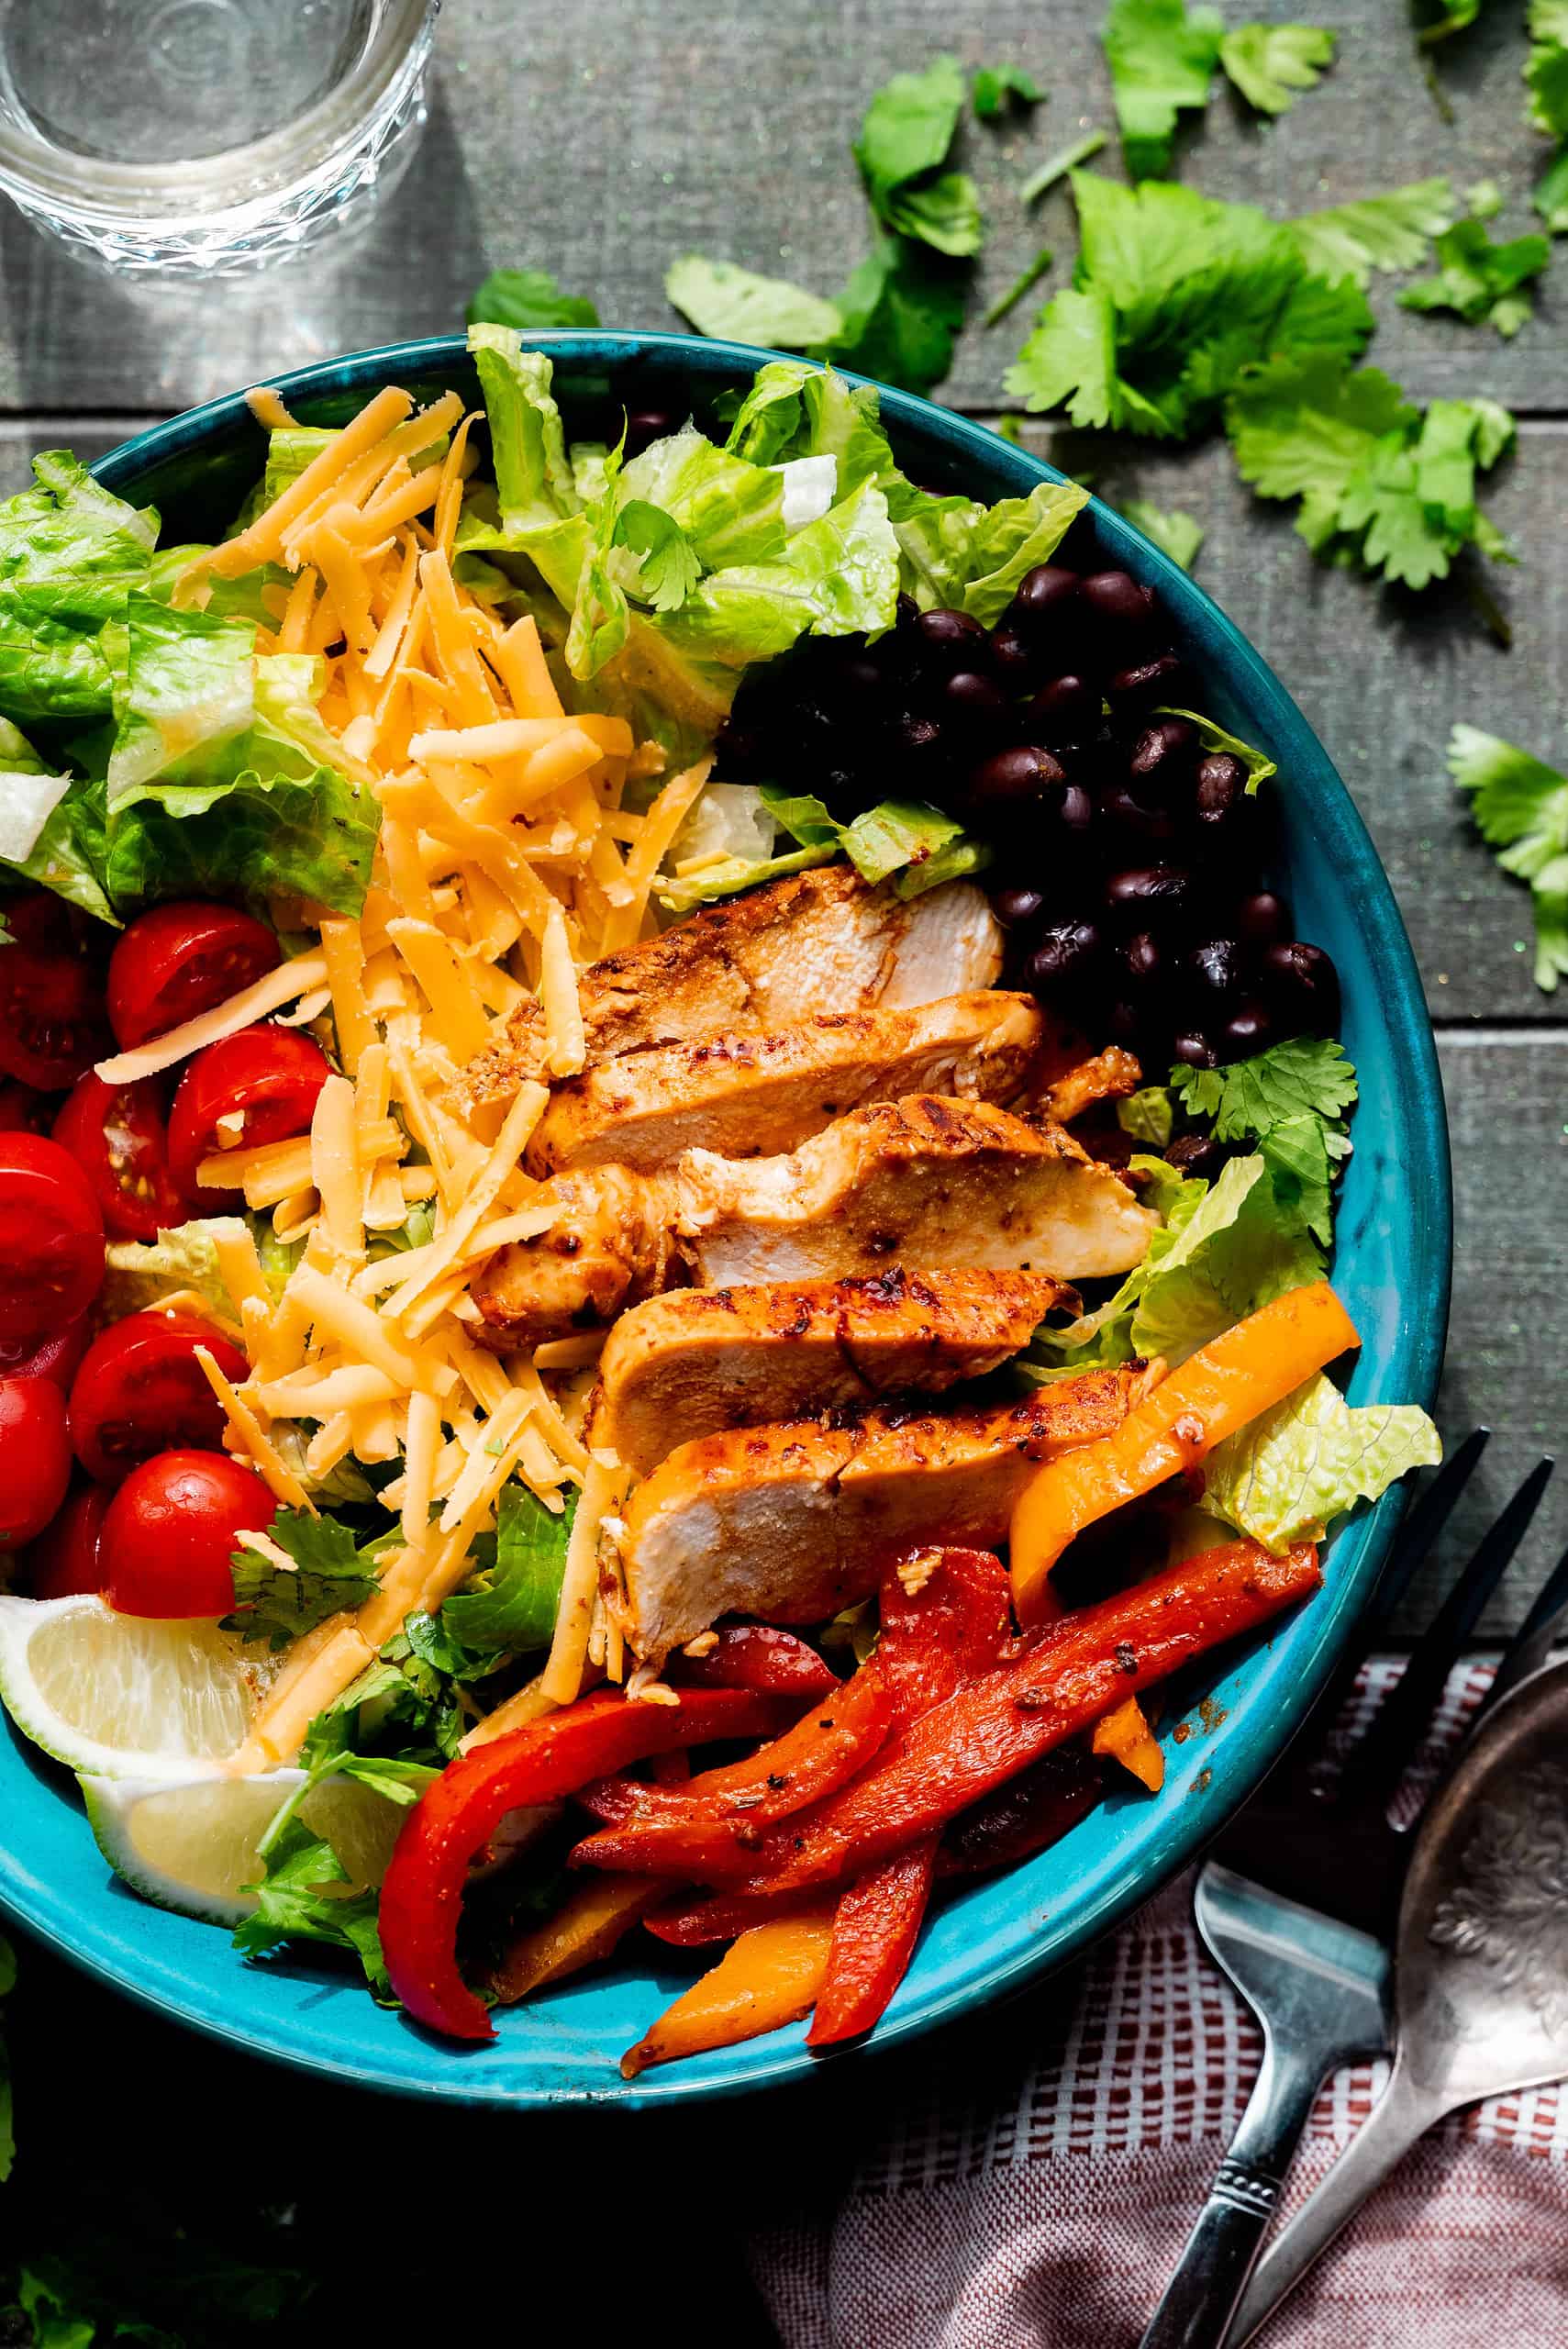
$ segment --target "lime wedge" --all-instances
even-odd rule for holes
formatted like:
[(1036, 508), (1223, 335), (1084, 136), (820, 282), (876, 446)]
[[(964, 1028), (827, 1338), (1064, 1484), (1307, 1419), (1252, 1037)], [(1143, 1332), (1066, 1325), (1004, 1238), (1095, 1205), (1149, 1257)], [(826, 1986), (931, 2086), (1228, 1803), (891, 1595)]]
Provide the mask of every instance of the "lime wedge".
[[(90, 1822), (103, 1856), (126, 1882), (158, 1905), (215, 1923), (232, 1926), (255, 1908), (239, 1887), (256, 1882), (264, 1871), (257, 1843), (281, 1806), (304, 1781), (299, 1770), (282, 1770), (259, 1776), (161, 1781), (154, 1778), (79, 1776)], [(382, 1882), (405, 1812), (401, 1807), (351, 1778), (326, 1779), (300, 1809), (303, 1823), (328, 1839), (350, 1873), (350, 1881), (321, 1887), (342, 1897)]]
[(204, 1777), (243, 1740), (259, 1694), (276, 1667), (207, 1620), (160, 1621), (117, 1613), (95, 1595), (43, 1602), (5, 1594), (0, 1597), (0, 1695), (17, 1727), (51, 1756), (78, 1771), (103, 1776), (136, 1775), (167, 1780)]

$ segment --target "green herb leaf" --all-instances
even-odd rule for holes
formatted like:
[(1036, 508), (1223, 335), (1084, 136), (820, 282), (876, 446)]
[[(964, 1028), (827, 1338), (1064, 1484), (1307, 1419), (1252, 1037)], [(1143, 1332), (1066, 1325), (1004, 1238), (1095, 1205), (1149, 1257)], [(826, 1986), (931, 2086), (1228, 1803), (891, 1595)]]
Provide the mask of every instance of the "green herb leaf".
[(973, 81), (972, 102), (976, 117), (986, 121), (997, 119), (1007, 110), (1010, 100), (1029, 108), (1044, 101), (1046, 94), (1027, 72), (1011, 63), (977, 69)]
[(786, 281), (757, 273), (731, 263), (689, 252), (676, 259), (666, 271), (664, 284), (667, 298), (703, 335), (794, 350), (807, 350), (830, 341), (840, 333), (843, 321), (838, 306)]
[(1184, 571), (1190, 572), (1205, 536), (1205, 529), (1193, 516), (1180, 509), (1163, 509), (1144, 499), (1131, 499), (1122, 502), (1120, 512)]
[(1248, 1060), (1214, 1071), (1179, 1067), (1173, 1070), (1170, 1087), (1182, 1107), (1191, 1115), (1212, 1119), (1215, 1135), (1219, 1141), (1266, 1140), (1276, 1127), (1307, 1115), (1335, 1124), (1358, 1097), (1355, 1072), (1339, 1041), (1296, 1037)]
[(595, 305), (588, 299), (563, 295), (548, 271), (505, 269), (493, 270), (483, 281), (468, 305), (464, 321), (468, 326), (489, 323), (526, 331), (596, 328), (601, 322)]
[(1562, 141), (1568, 138), (1568, 0), (1531, 0), (1527, 17), (1530, 40), (1523, 74), (1529, 93), (1528, 118), (1534, 127)]
[(1466, 29), (1476, 21), (1483, 0), (1437, 0), (1440, 14), (1437, 20), (1422, 28), (1418, 37), (1421, 45), (1429, 47), (1446, 39), (1460, 31)]
[(851, 273), (839, 300), (843, 324), (828, 347), (833, 360), (895, 387), (926, 394), (948, 373), (964, 308), (964, 278), (951, 264), (907, 239), (884, 234)]
[(1435, 1465), (1442, 1457), (1441, 1441), (1429, 1417), (1417, 1407), (1378, 1405), (1351, 1408), (1328, 1376), (1319, 1372), (1289, 1397), (1215, 1448), (1205, 1462), (1203, 1507), (1278, 1555), (1299, 1541), (1322, 1541), (1329, 1522), (1361, 1499), (1374, 1500), (1395, 1481), (1418, 1466)]
[(1429, 241), (1447, 229), (1454, 218), (1453, 191), (1445, 176), (1406, 185), (1377, 196), (1317, 211), (1287, 224), (1310, 271), (1330, 284), (1346, 279), (1364, 288), (1373, 271), (1396, 272), (1417, 267), (1425, 258)]
[(1465, 200), (1470, 216), (1475, 219), (1487, 220), (1496, 217), (1503, 209), (1504, 199), (1500, 189), (1494, 180), (1483, 180), (1473, 184), (1466, 192)]
[(296, 1563), (292, 1573), (254, 1551), (241, 1548), (232, 1557), (237, 1606), (221, 1626), (253, 1642), (265, 1639), (272, 1649), (281, 1649), (342, 1609), (359, 1605), (374, 1592), (377, 1582), (348, 1526), (328, 1515), (318, 1516), (281, 1508), (268, 1529), (271, 1539)]
[(371, 1891), (345, 1897), (332, 1889), (349, 1882), (348, 1871), (330, 1844), (293, 1818), (272, 1850), (267, 1876), (258, 1884), (241, 1888), (256, 1897), (256, 1910), (234, 1928), (233, 1945), (248, 1957), (265, 1954), (291, 1941), (303, 1940), (345, 1948), (359, 1957), (372, 1992), (386, 2003), (393, 1996), (380, 1944), (376, 1895)]
[(1274, 25), (1253, 23), (1226, 33), (1220, 44), (1219, 61), (1228, 78), (1255, 109), (1273, 116), (1283, 115), (1294, 103), (1296, 93), (1311, 89), (1333, 60), (1336, 36), (1325, 28), (1297, 24)]
[(940, 54), (922, 74), (897, 74), (871, 99), (853, 150), (874, 213), (890, 227), (897, 225), (892, 217), (897, 197), (913, 183), (939, 171), (945, 162), (964, 104), (964, 75), (956, 57)]
[(551, 1512), (530, 1490), (515, 1481), (503, 1486), (498, 1508), (495, 1564), (476, 1576), (471, 1588), (450, 1598), (442, 1609), (442, 1623), (451, 1634), (470, 1647), (527, 1653), (548, 1645), (553, 1633), (570, 1533), (575, 1512), (575, 1496), (562, 1512)]
[(1019, 201), (1026, 206), (1032, 204), (1076, 168), (1099, 152), (1106, 143), (1106, 133), (1095, 128), (1047, 159), (1019, 189)]
[(1481, 220), (1462, 219), (1436, 239), (1437, 273), (1407, 288), (1399, 296), (1401, 306), (1418, 311), (1453, 310), (1469, 324), (1489, 323), (1504, 338), (1512, 337), (1533, 314), (1532, 299), (1521, 288), (1546, 267), (1551, 250), (1547, 237), (1531, 233), (1506, 242), (1492, 243)]
[(1173, 1121), (1173, 1103), (1169, 1088), (1162, 1085), (1147, 1086), (1116, 1103), (1116, 1117), (1120, 1129), (1134, 1138), (1162, 1152), (1170, 1141)]
[(1214, 69), (1219, 56), (1224, 25), (1216, 10), (1203, 6), (1187, 12), (1184, 0), (1113, 0), (1102, 31), (1128, 172), (1132, 180), (1162, 177), (1168, 173), (1178, 111), (1206, 108)]
[(1568, 973), (1568, 776), (1515, 745), (1464, 723), (1452, 729), (1448, 749), (1448, 766), (1458, 786), (1472, 795), (1472, 811), (1481, 834), (1496, 851), (1500, 868), (1529, 884), (1535, 930), (1534, 982), (1549, 994)]
[(1239, 759), (1247, 769), (1246, 796), (1254, 796), (1262, 784), (1273, 776), (1277, 771), (1276, 763), (1265, 753), (1218, 726), (1217, 722), (1199, 712), (1163, 706), (1158, 714), (1183, 718), (1195, 728), (1206, 752), (1223, 752)]
[(700, 578), (702, 566), (679, 524), (665, 510), (643, 499), (633, 499), (622, 507), (616, 519), (612, 543), (628, 548), (639, 557), (639, 592), (660, 612), (678, 609)]

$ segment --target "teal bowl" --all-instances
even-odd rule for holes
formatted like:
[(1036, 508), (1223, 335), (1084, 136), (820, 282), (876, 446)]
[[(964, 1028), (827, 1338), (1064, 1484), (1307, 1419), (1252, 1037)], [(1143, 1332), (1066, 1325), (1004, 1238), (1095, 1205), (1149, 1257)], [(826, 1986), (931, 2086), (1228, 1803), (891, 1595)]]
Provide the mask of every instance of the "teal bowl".
[[(816, 2065), (796, 2027), (624, 2083), (617, 2059), (692, 1976), (644, 1940), (633, 1964), (573, 1983), (504, 2018), (490, 2047), (459, 2052), (386, 2010), (326, 1961), (242, 1962), (221, 1932), (145, 1905), (111, 1876), (95, 1847), (73, 1787), (13, 1733), (0, 1742), (0, 1902), (61, 1954), (152, 2008), (252, 2052), (334, 2077), (456, 2104), (647, 2106), (728, 2095), (801, 2077)], [(1349, 1386), (1352, 1401), (1433, 1401), (1450, 1296), (1451, 1198), (1446, 1125), (1432, 1035), (1407, 939), (1383, 869), (1342, 782), (1295, 704), (1236, 624), (1137, 530), (1096, 500), (1089, 511), (1106, 557), (1159, 590), (1201, 685), (1201, 706), (1279, 762), (1280, 872), (1303, 933), (1332, 952), (1344, 982), (1345, 1042), (1361, 1075), (1354, 1152), (1344, 1184), (1334, 1280), (1363, 1339)], [(1163, 1794), (1114, 1796), (1060, 1844), (1022, 1867), (955, 1894), (935, 1912), (872, 2049), (905, 2043), (1074, 1958), (1189, 1861), (1254, 1788), (1304, 1718), (1351, 1637), (1397, 1525), (1397, 1493), (1344, 1522), (1329, 1548), (1324, 1592), (1269, 1638), (1226, 1654), (1202, 1687), (1210, 1700), (1182, 1742), (1169, 1742)], [(117, 494), (160, 507), (170, 540), (207, 539), (222, 529), (261, 469), (264, 435), (238, 395), (139, 435), (93, 468)], [(541, 336), (555, 361), (562, 407), (579, 429), (620, 404), (712, 419), (716, 402), (771, 354), (732, 344), (661, 335)], [(884, 413), (900, 460), (921, 482), (995, 500), (1060, 475), (988, 429), (906, 394), (884, 392)], [(451, 385), (476, 401), (478, 386), (461, 339), (395, 346), (281, 376), (275, 387), (302, 421), (340, 422), (386, 381), (428, 398)]]

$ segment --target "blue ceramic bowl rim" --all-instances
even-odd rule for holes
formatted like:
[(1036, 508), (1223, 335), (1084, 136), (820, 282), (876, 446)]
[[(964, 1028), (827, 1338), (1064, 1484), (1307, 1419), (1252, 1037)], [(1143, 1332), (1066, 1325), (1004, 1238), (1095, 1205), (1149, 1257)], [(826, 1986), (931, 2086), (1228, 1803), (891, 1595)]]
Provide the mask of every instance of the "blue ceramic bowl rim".
[[(1216, 666), (1288, 776), (1315, 772), (1313, 818), (1318, 853), (1352, 896), (1358, 925), (1378, 969), (1384, 1019), (1401, 1048), (1402, 1115), (1416, 1157), (1404, 1164), (1417, 1291), (1385, 1374), (1397, 1397), (1431, 1407), (1441, 1366), (1451, 1284), (1451, 1192), (1447, 1128), (1435, 1043), (1413, 954), (1385, 874), (1348, 789), (1274, 673), (1201, 587), (1115, 510), (1094, 498), (1089, 508), (1101, 545), (1159, 590), (1185, 640)], [(630, 2109), (743, 2092), (806, 2077), (818, 2067), (796, 2034), (777, 2033), (728, 2051), (728, 2065), (707, 2059), (623, 2084), (606, 2063), (604, 2086), (578, 2089), (474, 2072), (448, 2048), (409, 2030), (396, 2062), (342, 2061), (310, 2031), (287, 2032), (265, 2020), (266, 1978), (234, 1961), (236, 2020), (215, 2010), (203, 1988), (165, 1966), (150, 1980), (128, 1932), (61, 1899), (46, 1878), (16, 1867), (0, 1853), (0, 1905), (73, 1963), (150, 2007), (216, 2038), (304, 2070), (440, 2101), (525, 2108), (573, 2103)], [(829, 2059), (882, 2052), (1013, 1991), (1076, 1957), (1200, 1853), (1284, 1751), (1349, 1642), (1378, 1576), (1403, 1508), (1397, 1490), (1340, 1529), (1333, 1548), (1342, 1568), (1310, 1608), (1286, 1624), (1293, 1672), (1266, 1723), (1237, 1721), (1243, 1750), (1229, 1755), (1222, 1801), (1211, 1806), (1167, 1798), (1155, 1812), (1138, 1861), (1042, 1934), (1020, 1920), (1012, 1952), (979, 1976), (919, 1990), (920, 1957), (872, 2043)], [(645, 358), (728, 386), (781, 354), (741, 344), (661, 333), (532, 334), (524, 340), (573, 366), (617, 368)], [(884, 418), (898, 435), (933, 444), (960, 473), (976, 462), (1016, 495), (1066, 476), (984, 426), (913, 395), (877, 385)], [(463, 337), (406, 341), (292, 371), (267, 381), (289, 406), (443, 371), (466, 360)], [(105, 486), (125, 492), (158, 468), (252, 420), (242, 391), (216, 399), (135, 436), (91, 467)]]

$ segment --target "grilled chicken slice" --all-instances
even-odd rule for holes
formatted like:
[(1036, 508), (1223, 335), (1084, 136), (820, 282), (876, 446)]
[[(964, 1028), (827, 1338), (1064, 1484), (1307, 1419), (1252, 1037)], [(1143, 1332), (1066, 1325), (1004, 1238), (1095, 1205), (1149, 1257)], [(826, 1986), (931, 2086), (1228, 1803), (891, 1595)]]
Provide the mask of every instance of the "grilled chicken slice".
[[(648, 1046), (776, 1030), (825, 1011), (908, 1008), (993, 985), (1002, 968), (1002, 934), (983, 892), (971, 882), (951, 881), (906, 903), (886, 888), (872, 888), (850, 865), (832, 865), (792, 876), (695, 914), (654, 938), (590, 966), (580, 984), (588, 1066)], [(529, 1001), (514, 1015), (505, 1041), (473, 1064), (469, 1084), (476, 1099), (510, 1098), (523, 1080), (547, 1075), (539, 1005)]]
[(785, 1622), (817, 1622), (871, 1592), (889, 1558), (932, 1542), (995, 1548), (1006, 1539), (1014, 1504), (1040, 1459), (1111, 1433), (1124, 1416), (1141, 1370), (1126, 1368), (1051, 1384), (1022, 1403), (901, 1419), (873, 1411), (853, 1428), (812, 1421), (731, 1431), (684, 1443), (631, 1493), (619, 1542), (627, 1591), (625, 1630), (637, 1653), (655, 1663), (730, 1611)]
[(676, 1445), (718, 1431), (865, 1406), (898, 1391), (941, 1392), (961, 1380), (984, 1375), (1024, 1347), (1049, 1309), (1073, 1293), (1047, 1275), (983, 1271), (915, 1273), (895, 1266), (871, 1277), (715, 1290), (680, 1290), (651, 1299), (625, 1314), (613, 1328), (602, 1356), (593, 1442), (610, 1449), (639, 1476), (648, 1475)]
[(1112, 1046), (1046, 1077), (1035, 1105), (1042, 1114), (1063, 1125), (1070, 1124), (1088, 1108), (1104, 1100), (1129, 1097), (1141, 1083), (1141, 1068), (1137, 1059), (1124, 1049)]
[(921, 1095), (851, 1112), (787, 1156), (740, 1162), (695, 1150), (662, 1174), (642, 1177), (615, 1166), (557, 1176), (549, 1187), (559, 1218), (540, 1239), (500, 1252), (472, 1286), (489, 1344), (505, 1353), (610, 1322), (618, 1310), (672, 1285), (684, 1262), (703, 1287), (720, 1287), (873, 1275), (897, 1263), (909, 1267), (1041, 1272), (1067, 1280), (1124, 1272), (1142, 1259), (1155, 1219), (1112, 1171), (1094, 1162), (1062, 1130), (984, 1104)]
[(646, 1172), (667, 1165), (687, 1149), (703, 1148), (742, 1160), (787, 1152), (850, 1109), (921, 1091), (986, 1099), (1015, 1100), (1025, 1088), (1047, 1033), (1040, 1010), (1030, 996), (987, 989), (914, 1008), (827, 1013), (764, 1035), (725, 1035), (708, 1042), (654, 1047), (608, 1062), (559, 1085), (528, 1147), (524, 1163), (536, 1177), (575, 1167), (614, 1163)]

